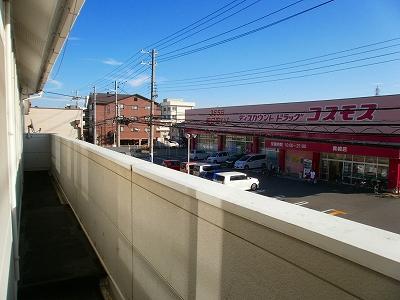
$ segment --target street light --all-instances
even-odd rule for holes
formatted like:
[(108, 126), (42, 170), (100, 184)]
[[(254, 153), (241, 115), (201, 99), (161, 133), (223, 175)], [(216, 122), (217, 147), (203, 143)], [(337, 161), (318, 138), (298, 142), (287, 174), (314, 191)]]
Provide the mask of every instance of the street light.
[(189, 175), (190, 171), (189, 173), (190, 169), (189, 167), (190, 157), (190, 138), (192, 137), (194, 139), (198, 136), (195, 134), (190, 134), (188, 133), (185, 135), (187, 139), (188, 148), (187, 151), (187, 172)]

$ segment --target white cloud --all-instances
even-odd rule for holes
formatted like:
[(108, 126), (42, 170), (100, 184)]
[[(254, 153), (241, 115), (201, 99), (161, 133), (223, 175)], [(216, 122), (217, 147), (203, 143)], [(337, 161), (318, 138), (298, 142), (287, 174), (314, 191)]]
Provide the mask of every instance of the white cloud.
[(108, 59), (101, 61), (105, 64), (116, 66), (118, 65), (122, 65), (123, 63), (112, 58), (106, 58)]
[(63, 86), (62, 82), (61, 82), (57, 80), (52, 79), (48, 79), (48, 84), (52, 85), (54, 89), (58, 89), (62, 87)]
[(128, 84), (133, 87), (137, 87), (141, 86), (147, 82), (149, 82), (149, 77), (145, 75), (142, 75), (135, 79), (132, 79), (128, 81)]

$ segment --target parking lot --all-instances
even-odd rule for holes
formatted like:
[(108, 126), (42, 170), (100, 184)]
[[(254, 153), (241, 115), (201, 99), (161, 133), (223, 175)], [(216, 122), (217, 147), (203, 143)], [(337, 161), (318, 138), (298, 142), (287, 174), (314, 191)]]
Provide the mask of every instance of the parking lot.
[[(324, 182), (320, 182), (313, 184), (301, 180), (279, 176), (270, 176), (262, 174), (259, 170), (251, 170), (246, 172), (250, 176), (258, 178), (260, 182), (260, 188), (255, 193), (275, 198), (279, 200), (322, 212), (333, 216), (347, 219), (400, 234), (400, 197), (395, 196), (388, 194), (375, 194), (371, 192), (355, 190), (352, 186), (339, 185), (335, 185)], [(164, 159), (177, 159), (181, 161), (187, 161), (187, 152), (183, 149), (164, 149), (155, 152), (154, 163), (161, 164)]]

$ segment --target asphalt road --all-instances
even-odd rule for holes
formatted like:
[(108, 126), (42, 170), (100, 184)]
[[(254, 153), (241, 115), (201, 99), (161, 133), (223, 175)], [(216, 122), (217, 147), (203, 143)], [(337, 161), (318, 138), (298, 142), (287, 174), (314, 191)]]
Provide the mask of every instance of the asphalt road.
[[(260, 182), (260, 188), (255, 193), (275, 198), (279, 200), (309, 208), (338, 217), (347, 219), (400, 234), (400, 197), (395, 196), (388, 194), (376, 194), (366, 191), (359, 191), (350, 186), (333, 185), (325, 182), (320, 182), (313, 184), (295, 179), (263, 175), (259, 170), (252, 170), (247, 172), (249, 176), (258, 178)], [(187, 152), (183, 149), (163, 149), (155, 152), (154, 163), (161, 164), (164, 159), (177, 159), (181, 161), (187, 161)]]
[(326, 213), (334, 216), (343, 218), (400, 234), (400, 197), (394, 196), (390, 194), (376, 194), (366, 191), (357, 191), (353, 187), (349, 186), (332, 185), (325, 182), (320, 182), (316, 184), (312, 184), (307, 182), (281, 177), (273, 177), (264, 175), (250, 170), (247, 174), (258, 178), (260, 182), (260, 188), (256, 193), (267, 196), (276, 198), (282, 201), (305, 207)]

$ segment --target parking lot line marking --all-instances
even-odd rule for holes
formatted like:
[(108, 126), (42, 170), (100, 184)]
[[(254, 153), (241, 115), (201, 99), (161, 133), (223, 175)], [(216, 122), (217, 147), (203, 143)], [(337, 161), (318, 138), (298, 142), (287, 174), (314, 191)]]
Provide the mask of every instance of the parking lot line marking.
[(297, 205), (301, 206), (310, 203), (306, 201), (301, 201), (299, 202), (294, 203), (292, 204)]
[(345, 214), (347, 213), (339, 210), (335, 210), (332, 212), (328, 214), (335, 216)]
[(346, 214), (347, 214), (346, 212), (334, 209), (330, 209), (326, 210), (320, 212), (326, 213), (330, 215), (335, 216)]

